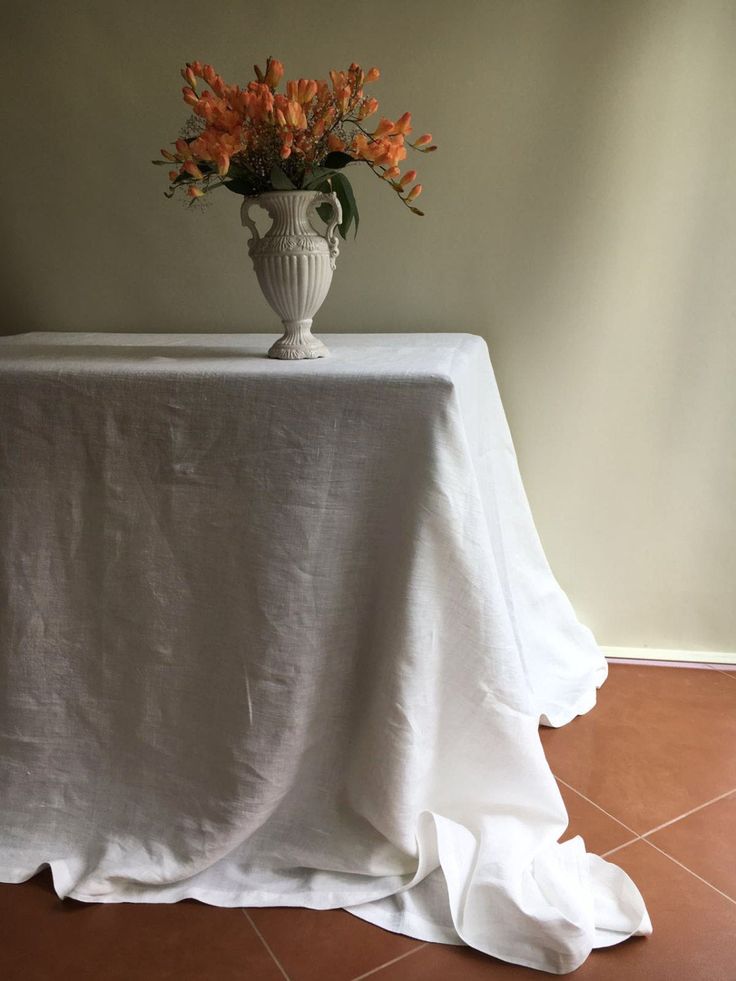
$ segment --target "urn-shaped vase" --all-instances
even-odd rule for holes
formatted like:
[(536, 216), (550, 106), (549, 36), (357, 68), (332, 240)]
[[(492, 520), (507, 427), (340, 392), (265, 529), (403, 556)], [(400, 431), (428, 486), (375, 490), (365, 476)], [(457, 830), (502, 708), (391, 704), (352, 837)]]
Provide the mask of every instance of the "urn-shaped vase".
[[(342, 220), (340, 203), (334, 193), (300, 190), (266, 192), (254, 198), (245, 198), (241, 210), (242, 224), (250, 229), (249, 251), (260, 287), (267, 301), (280, 318), (284, 327), (284, 333), (268, 352), (269, 357), (289, 360), (320, 358), (329, 353), (322, 341), (312, 335), (311, 328), (313, 319), (328, 294), (339, 249), (336, 229)], [(272, 225), (262, 237), (250, 215), (250, 207), (256, 203), (265, 209), (272, 220)], [(313, 223), (319, 205), (329, 205), (333, 209), (324, 232), (319, 231)]]

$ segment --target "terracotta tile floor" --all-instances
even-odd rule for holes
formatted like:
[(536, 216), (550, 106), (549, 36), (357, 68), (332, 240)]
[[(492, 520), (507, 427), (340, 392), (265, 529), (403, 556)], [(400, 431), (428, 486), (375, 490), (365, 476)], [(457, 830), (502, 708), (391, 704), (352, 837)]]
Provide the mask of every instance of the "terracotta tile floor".
[[(609, 854), (634, 877), (648, 904), (656, 932), (593, 954), (574, 977), (596, 981), (736, 981), (736, 671), (723, 666), (702, 667), (614, 664), (595, 710), (560, 730), (542, 730), (543, 743), (570, 813), (568, 835), (582, 834), (590, 851)], [(464, 948), (424, 943), (382, 931), (340, 910), (219, 909), (188, 901), (173, 905), (88, 905), (55, 897), (46, 872), (25, 884), (0, 886), (0, 977), (5, 981), (299, 981), (352, 981), (366, 977), (380, 981), (486, 981), (551, 977), (547, 974), (508, 965)]]

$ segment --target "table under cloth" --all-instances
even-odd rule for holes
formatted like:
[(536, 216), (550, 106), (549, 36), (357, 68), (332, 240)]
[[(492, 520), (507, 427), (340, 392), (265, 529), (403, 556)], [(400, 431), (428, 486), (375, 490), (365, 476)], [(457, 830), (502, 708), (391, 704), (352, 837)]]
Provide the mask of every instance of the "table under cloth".
[(468, 334), (329, 335), (330, 358), (301, 362), (268, 361), (269, 335), (35, 334), (0, 338), (0, 880), (20, 883), (48, 864), (57, 893), (88, 902), (172, 902), (189, 897), (220, 906), (344, 907), (377, 925), (425, 940), (467, 944), (503, 959), (560, 974), (575, 969), (594, 948), (652, 930), (640, 893), (622, 870), (585, 850), (581, 837), (559, 844), (567, 814), (541, 746), (537, 724), (562, 725), (593, 707), (607, 664), (549, 569), (533, 524), (485, 343)]

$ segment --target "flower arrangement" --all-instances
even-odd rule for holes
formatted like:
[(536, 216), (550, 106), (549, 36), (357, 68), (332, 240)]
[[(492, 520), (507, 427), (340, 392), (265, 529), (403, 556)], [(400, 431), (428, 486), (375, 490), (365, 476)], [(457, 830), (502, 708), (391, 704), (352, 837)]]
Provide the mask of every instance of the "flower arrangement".
[(194, 112), (172, 152), (163, 148), (155, 165), (170, 165), (168, 198), (181, 190), (194, 202), (221, 186), (242, 196), (255, 196), (267, 191), (301, 189), (336, 192), (344, 214), (339, 230), (344, 239), (352, 223), (357, 234), (359, 215), (352, 187), (344, 170), (349, 164), (364, 163), (396, 192), (401, 201), (416, 215), (424, 214), (413, 203), (423, 191), (413, 168), (401, 173), (400, 164), (407, 156), (407, 146), (423, 154), (436, 150), (429, 132), (412, 142), (407, 138), (413, 129), (408, 111), (395, 121), (384, 117), (370, 133), (364, 122), (378, 110), (378, 100), (364, 95), (364, 85), (375, 82), (381, 75), (377, 67), (365, 72), (355, 62), (345, 71), (330, 71), (330, 81), (305, 79), (287, 81), (285, 95), (276, 91), (284, 72), (282, 63), (269, 56), (264, 71), (254, 65), (256, 78), (244, 88), (226, 84), (210, 65), (191, 62), (180, 72), (187, 83), (183, 90), (184, 101)]

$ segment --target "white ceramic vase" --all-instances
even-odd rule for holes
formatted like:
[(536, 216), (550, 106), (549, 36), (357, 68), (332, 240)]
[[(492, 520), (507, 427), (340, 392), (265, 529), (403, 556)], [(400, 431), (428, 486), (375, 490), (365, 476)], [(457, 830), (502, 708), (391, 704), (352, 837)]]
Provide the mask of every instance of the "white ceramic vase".
[[(320, 358), (328, 355), (328, 350), (322, 341), (312, 335), (311, 328), (314, 317), (328, 293), (339, 249), (336, 229), (342, 220), (341, 206), (335, 193), (300, 190), (266, 192), (254, 198), (245, 198), (241, 210), (242, 223), (250, 229), (249, 251), (260, 286), (269, 304), (282, 320), (285, 332), (268, 352), (268, 357), (291, 360)], [(257, 203), (266, 210), (273, 222), (269, 230), (262, 237), (250, 215), (250, 207)], [(331, 204), (333, 212), (324, 234), (316, 230), (311, 220), (316, 208), (322, 204)]]

